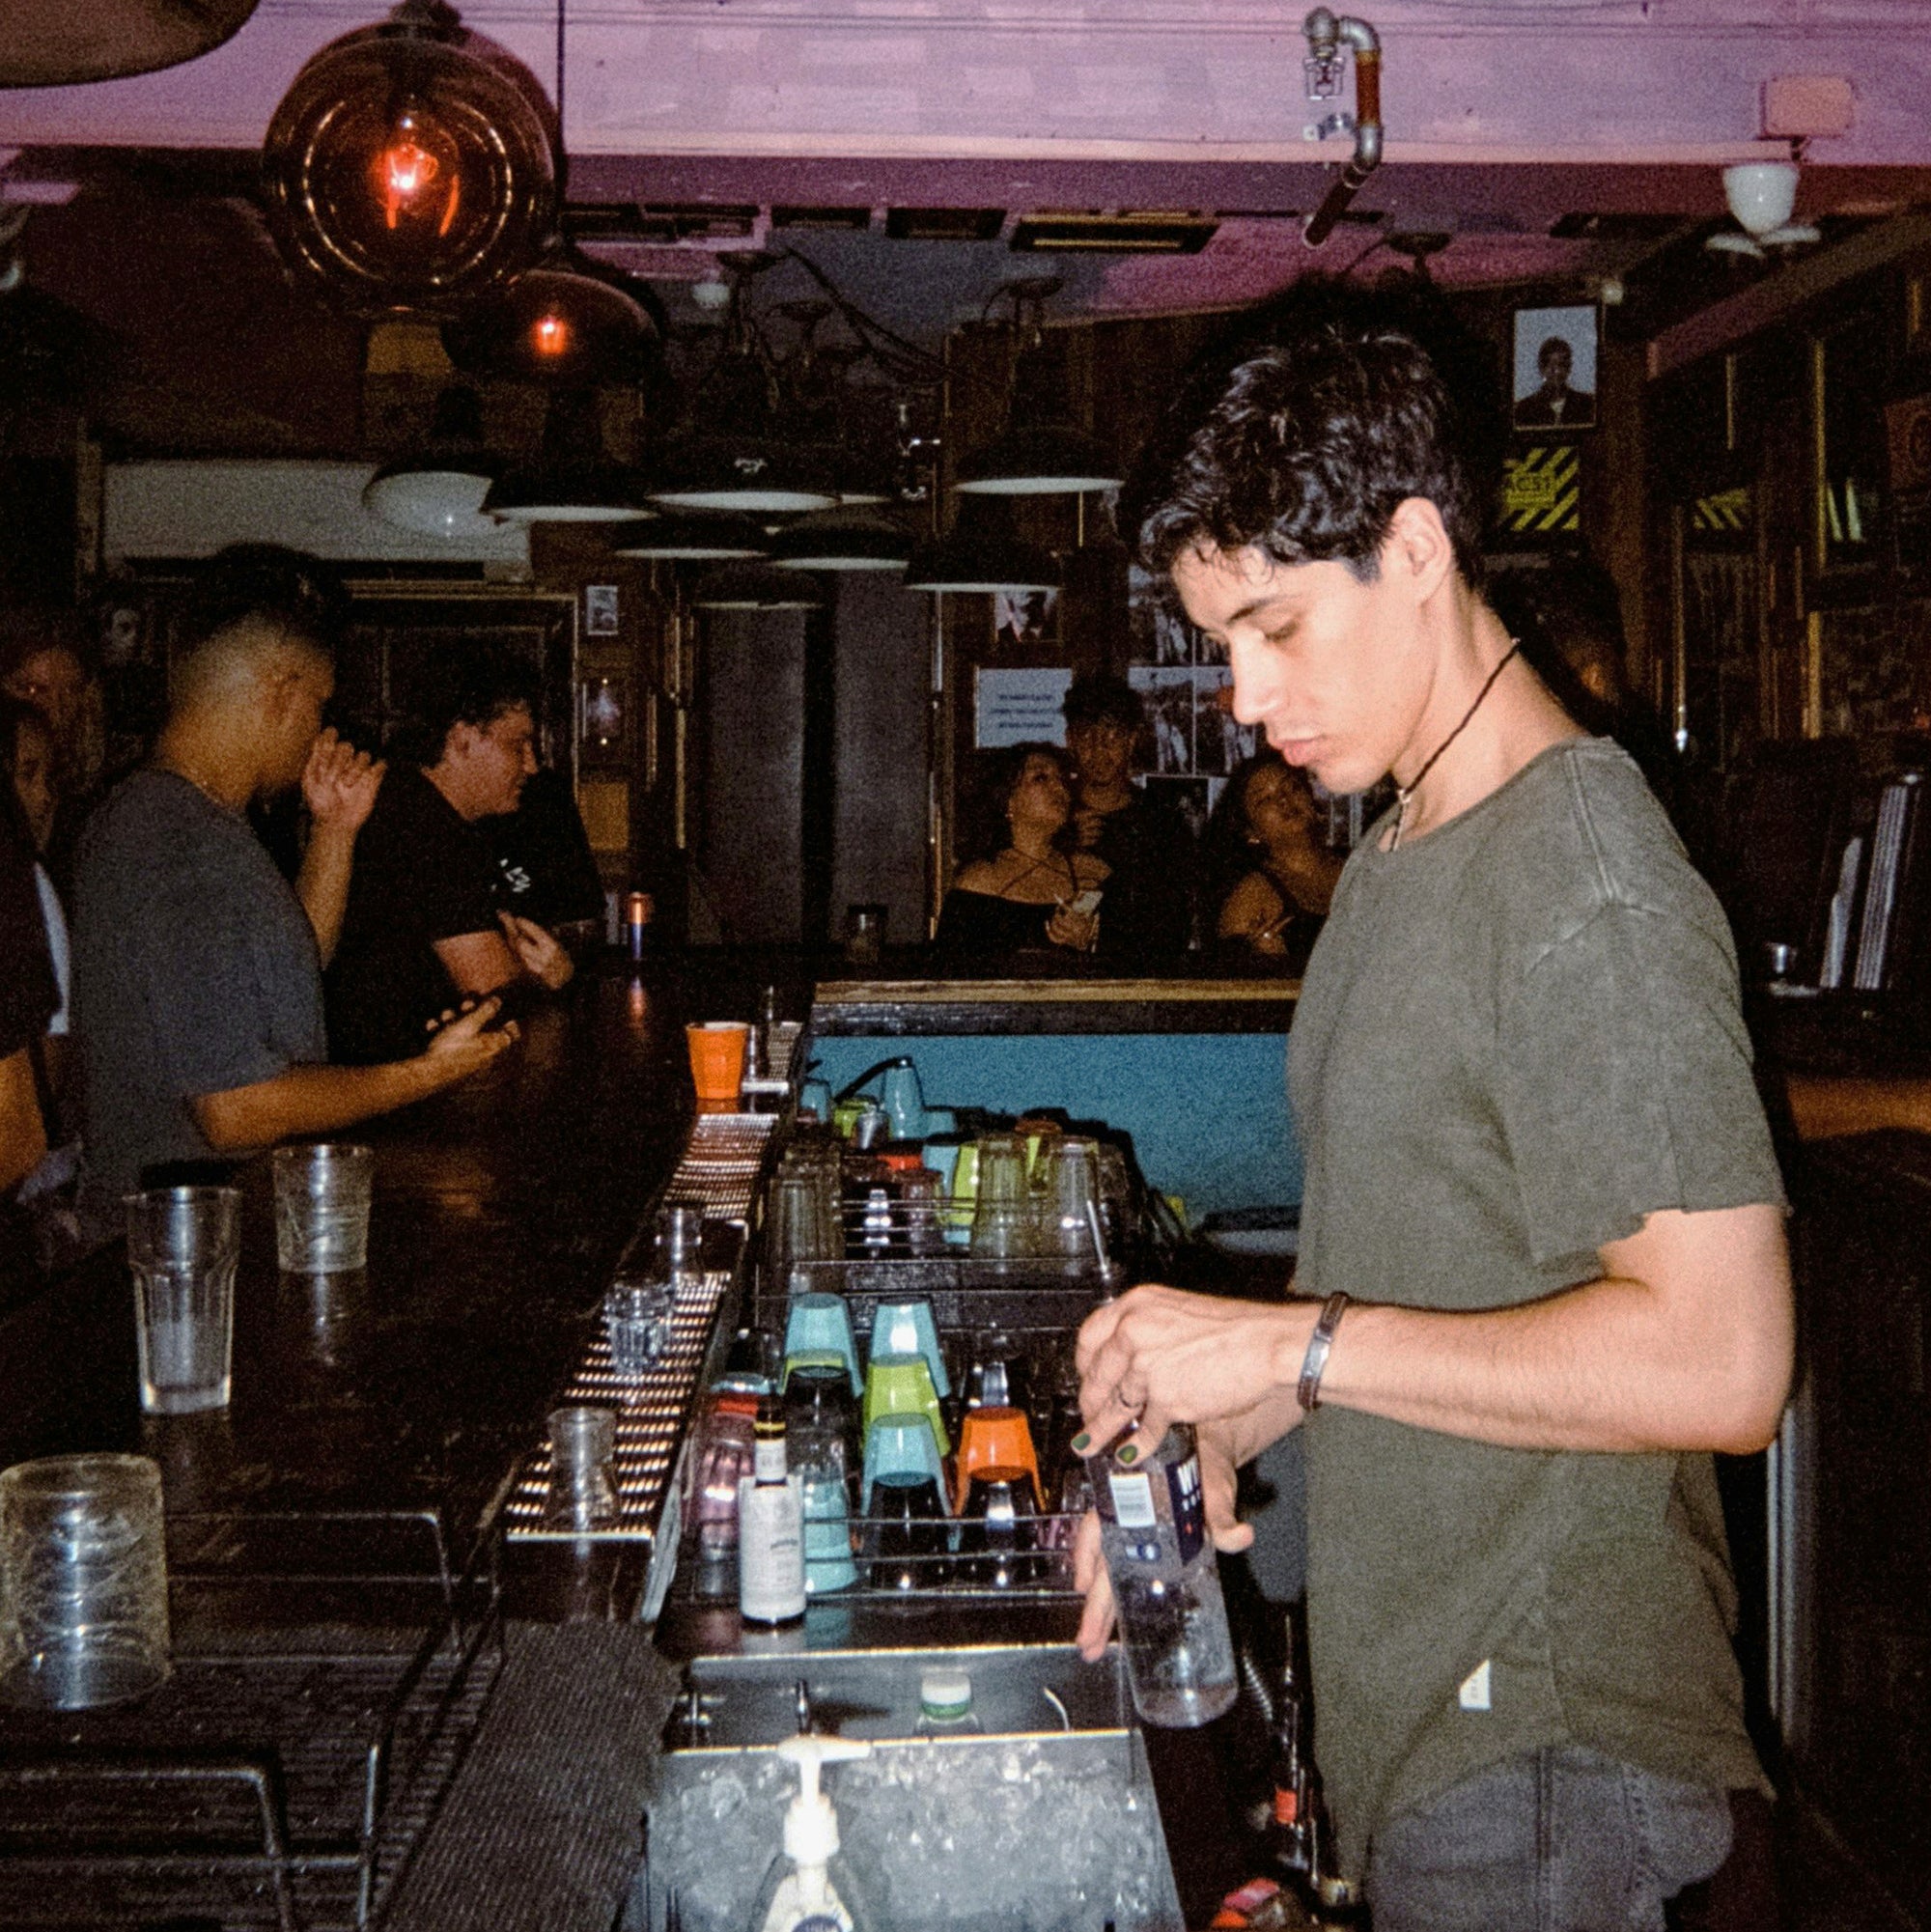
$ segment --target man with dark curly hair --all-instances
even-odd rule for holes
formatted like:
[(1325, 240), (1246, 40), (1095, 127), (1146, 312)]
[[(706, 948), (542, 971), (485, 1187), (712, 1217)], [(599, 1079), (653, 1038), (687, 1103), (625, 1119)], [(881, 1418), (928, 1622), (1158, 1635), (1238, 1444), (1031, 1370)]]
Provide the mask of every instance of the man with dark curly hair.
[[(1329, 291), (1283, 309), (1270, 338), (1211, 370), (1140, 477), (1133, 521), (1143, 563), (1168, 575), (1191, 621), (1229, 650), (1238, 715), (1334, 793), (1394, 779), (1396, 801), (1349, 861), (1308, 967), (1292, 1037), (1292, 1098), (1307, 1162), (1296, 1301), (1255, 1304), (1142, 1285), (1089, 1319), (1079, 1343), (1083, 1409), (1097, 1433), (1198, 1424), (1210, 1518), (1222, 1550), (1252, 1540), (1233, 1515), (1234, 1470), (1302, 1421), (1308, 1493), (1308, 1610), (1320, 1758), (1345, 1873), (1364, 1878), (1378, 1932), (1661, 1932), (1665, 1900), (1721, 1864), (1731, 1837), (1727, 1792), (1760, 1784), (1727, 1631), (1736, 1610), (1711, 1453), (1758, 1451), (1776, 1436), (1791, 1373), (1793, 1317), (1779, 1178), (1753, 1085), (1728, 927), (1627, 755), (1578, 728), (1526, 665), (1481, 594), (1486, 436), (1451, 360), (1415, 323)], [(1112, 1608), (1090, 1524), (1082, 1541), (1089, 1653), (1105, 1637)]]

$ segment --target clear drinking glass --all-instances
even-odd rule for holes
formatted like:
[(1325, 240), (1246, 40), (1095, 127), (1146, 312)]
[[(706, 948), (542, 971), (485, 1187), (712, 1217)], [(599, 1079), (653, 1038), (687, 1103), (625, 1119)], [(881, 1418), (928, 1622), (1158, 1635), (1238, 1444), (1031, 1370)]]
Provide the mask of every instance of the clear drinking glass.
[(668, 1199), (658, 1210), (654, 1246), (656, 1278), (669, 1281), (679, 1291), (701, 1286), (703, 1275), (703, 1232), (705, 1217), (704, 1202), (693, 1199)]
[(1071, 1259), (1087, 1260), (1095, 1257), (1094, 1227), (1099, 1216), (1098, 1145), (1088, 1137), (1068, 1135), (1061, 1138), (1051, 1154), (1048, 1173), (1048, 1211), (1041, 1227), (1042, 1245), (1045, 1251)]
[(375, 1157), (372, 1148), (360, 1144), (326, 1143), (277, 1147), (272, 1156), (278, 1265), (285, 1272), (314, 1274), (349, 1272), (366, 1268)]
[(122, 1701), (153, 1690), (169, 1672), (169, 1635), (162, 1489), (159, 1467), (148, 1458), (116, 1454), (86, 1454), (21, 1463), (0, 1473), (0, 1701), (18, 1707), (75, 1711)]
[(599, 1406), (571, 1406), (552, 1411), (548, 1417), (551, 1457), (551, 1474), (546, 1515), (550, 1523), (585, 1530), (616, 1524), (620, 1507), (614, 1480), (616, 1413)]
[(806, 1172), (781, 1172), (777, 1178), (772, 1201), (770, 1230), (770, 1279), (779, 1282), (789, 1281), (792, 1270), (798, 1265), (832, 1258), (823, 1251), (821, 1189), (814, 1175)]
[(673, 1338), (677, 1293), (670, 1282), (620, 1282), (613, 1284), (604, 1297), (603, 1315), (614, 1373), (620, 1378), (632, 1379), (642, 1377), (668, 1352)]
[(998, 1259), (1025, 1256), (1033, 1250), (1032, 1212), (1029, 1198), (1024, 1142), (1014, 1134), (997, 1134), (982, 1136), (977, 1146), (977, 1190), (970, 1245), (973, 1255)]
[(135, 1292), (140, 1386), (143, 1410), (155, 1414), (184, 1414), (224, 1407), (230, 1401), (235, 1277), (239, 1246), (239, 1192), (232, 1188), (180, 1187), (146, 1190), (126, 1197), (128, 1263)]

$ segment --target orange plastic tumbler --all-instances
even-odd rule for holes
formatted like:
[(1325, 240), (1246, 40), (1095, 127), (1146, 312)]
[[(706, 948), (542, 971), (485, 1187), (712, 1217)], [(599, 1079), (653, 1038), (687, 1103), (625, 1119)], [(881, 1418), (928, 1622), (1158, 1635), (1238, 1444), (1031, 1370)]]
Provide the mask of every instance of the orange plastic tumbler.
[(745, 1022), (714, 1021), (686, 1026), (692, 1076), (699, 1108), (710, 1111), (731, 1110), (737, 1107), (743, 1076), (749, 1028)]
[(1035, 1450), (1024, 1412), (1015, 1407), (983, 1406), (966, 1410), (962, 1422), (956, 1472), (956, 1506), (963, 1510), (972, 1475), (995, 1468), (1010, 1472), (1021, 1472), (1030, 1477), (1036, 1499), (1043, 1494)]

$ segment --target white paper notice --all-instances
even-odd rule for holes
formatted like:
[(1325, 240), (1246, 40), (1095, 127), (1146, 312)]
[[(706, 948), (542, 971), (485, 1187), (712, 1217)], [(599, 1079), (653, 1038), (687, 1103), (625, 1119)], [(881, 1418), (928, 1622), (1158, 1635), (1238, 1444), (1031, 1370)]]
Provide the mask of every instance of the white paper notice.
[(976, 671), (975, 745), (979, 748), (998, 748), (1024, 742), (1065, 743), (1065, 729), (1062, 706), (1073, 676), (1069, 667), (986, 667)]

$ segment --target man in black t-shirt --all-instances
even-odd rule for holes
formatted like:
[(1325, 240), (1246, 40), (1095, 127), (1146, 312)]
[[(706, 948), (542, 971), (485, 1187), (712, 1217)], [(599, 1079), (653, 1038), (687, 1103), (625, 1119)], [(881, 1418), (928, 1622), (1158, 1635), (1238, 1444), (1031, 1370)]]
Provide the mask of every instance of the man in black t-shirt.
[(1097, 674), (1075, 679), (1064, 701), (1067, 745), (1077, 774), (1074, 825), (1080, 847), (1093, 853), (1108, 866), (1096, 952), (1101, 961), (1135, 964), (1170, 960), (1186, 953), (1190, 939), (1197, 856), (1194, 838), (1177, 810), (1156, 801), (1132, 782), (1133, 752), (1146, 725), (1141, 701), (1130, 686), (1115, 676)]
[(437, 1016), (468, 996), (491, 994), (526, 979), (557, 991), (573, 976), (571, 958), (544, 927), (501, 906), (498, 868), (477, 821), (516, 810), (524, 783), (535, 771), (534, 680), (521, 662), (504, 651), (472, 643), (432, 660), (417, 718), (407, 732), (361, 840), (340, 944), (327, 978), (329, 1041), (334, 1058), (353, 1065), (409, 1052)]

